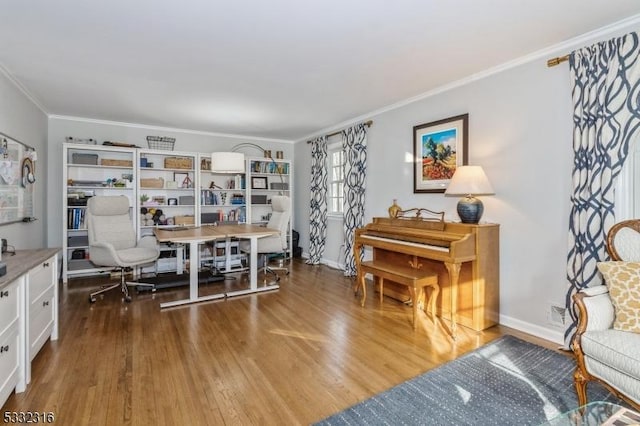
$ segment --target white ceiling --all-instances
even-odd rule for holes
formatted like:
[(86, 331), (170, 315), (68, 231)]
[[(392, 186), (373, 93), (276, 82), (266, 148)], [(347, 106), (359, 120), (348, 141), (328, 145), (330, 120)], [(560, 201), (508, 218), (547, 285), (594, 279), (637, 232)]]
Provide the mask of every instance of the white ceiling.
[(396, 0), (234, 0), (120, 0), (100, 1), (74, 0), (0, 0), (0, 66), (49, 114), (212, 132), (290, 140), (298, 140), (382, 108), (568, 40), (640, 13), (640, 0)]

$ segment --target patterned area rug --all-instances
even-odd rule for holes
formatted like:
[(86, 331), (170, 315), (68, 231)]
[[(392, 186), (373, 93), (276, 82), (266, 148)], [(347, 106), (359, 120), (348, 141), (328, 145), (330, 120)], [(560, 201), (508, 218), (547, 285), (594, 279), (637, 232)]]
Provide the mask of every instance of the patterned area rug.
[[(512, 336), (503, 336), (495, 341), (442, 366), (423, 374), (323, 420), (316, 425), (537, 425), (578, 406), (573, 383), (573, 373), (575, 366), (573, 359), (553, 351), (521, 340)], [(600, 385), (592, 383), (588, 385), (589, 401), (603, 400), (621, 403)]]

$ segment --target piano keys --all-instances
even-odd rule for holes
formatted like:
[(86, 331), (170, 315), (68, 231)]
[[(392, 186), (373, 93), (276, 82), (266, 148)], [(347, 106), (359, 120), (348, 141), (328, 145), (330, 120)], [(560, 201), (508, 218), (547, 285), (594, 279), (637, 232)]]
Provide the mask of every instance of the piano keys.
[[(354, 246), (357, 268), (359, 264), (359, 252), (364, 245), (373, 249), (373, 260), (380, 259), (385, 261), (404, 265), (409, 264), (432, 270), (438, 274), (438, 280), (441, 290), (436, 305), (437, 315), (451, 321), (451, 332), (455, 338), (457, 323), (479, 332), (498, 323), (499, 315), (499, 224), (469, 224), (419, 219), (378, 217), (364, 227), (356, 231)], [(410, 299), (406, 287), (392, 282), (385, 282), (384, 294), (404, 302)]]

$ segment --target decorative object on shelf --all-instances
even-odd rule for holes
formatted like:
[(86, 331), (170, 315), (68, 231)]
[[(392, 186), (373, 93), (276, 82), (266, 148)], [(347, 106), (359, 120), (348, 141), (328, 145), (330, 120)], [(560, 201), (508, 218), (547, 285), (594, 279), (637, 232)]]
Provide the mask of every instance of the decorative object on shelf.
[(176, 198), (168, 198), (168, 205), (178, 205), (178, 199)]
[(457, 211), (462, 222), (475, 224), (479, 222), (484, 210), (482, 201), (474, 197), (477, 195), (493, 195), (494, 191), (482, 167), (478, 166), (460, 166), (457, 169), (444, 195), (465, 195), (457, 204)]
[(81, 138), (69, 137), (65, 137), (65, 141), (68, 143), (80, 144), (95, 145), (97, 144), (97, 140), (92, 138)]
[(388, 209), (389, 217), (392, 218), (396, 218), (397, 215), (399, 211), (401, 211), (400, 205), (399, 207), (397, 204), (397, 200), (395, 199), (393, 199), (393, 203)]
[(187, 180), (191, 181), (190, 180), (189, 175), (188, 173), (184, 173), (174, 172), (174, 175), (173, 180), (178, 183), (177, 184), (178, 188), (188, 188), (188, 186), (185, 186), (185, 181), (188, 185), (189, 182)]
[(251, 188), (254, 189), (267, 189), (267, 178), (265, 177), (252, 177), (251, 180)]
[(279, 151), (281, 150), (277, 151), (276, 152), (276, 157), (277, 159), (281, 159), (285, 158), (283, 156), (283, 151)]
[(151, 149), (164, 150), (173, 151), (176, 138), (167, 137), (151, 136), (147, 136), (148, 147)]
[(467, 164), (468, 158), (468, 114), (461, 115), (416, 126), (413, 129), (414, 171), (414, 193), (440, 193), (445, 192), (456, 170), (460, 166)]

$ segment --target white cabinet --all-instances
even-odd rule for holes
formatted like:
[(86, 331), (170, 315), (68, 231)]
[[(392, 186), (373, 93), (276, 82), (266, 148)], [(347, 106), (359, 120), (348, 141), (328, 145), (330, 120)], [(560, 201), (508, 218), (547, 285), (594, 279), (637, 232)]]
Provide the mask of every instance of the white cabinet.
[(211, 170), (210, 154), (200, 154), (198, 182), (200, 202), (198, 203), (200, 224), (210, 224), (228, 221), (236, 221), (239, 223), (246, 223), (247, 219), (246, 203), (247, 199), (246, 194), (246, 178), (245, 173), (233, 174), (228, 174), (212, 173)]
[(246, 168), (247, 166), (248, 216), (252, 224), (266, 224), (270, 218), (271, 210), (271, 198), (276, 195), (284, 195), (289, 197), (289, 209), (291, 213), (291, 217), (289, 223), (288, 238), (287, 238), (289, 249), (291, 248), (293, 215), (292, 205), (293, 183), (293, 174), (292, 165), (290, 161), (282, 159), (260, 158), (248, 158)]
[[(89, 261), (87, 232), (85, 220), (86, 212), (86, 202), (88, 197), (96, 195), (125, 195), (129, 198), (132, 209), (135, 204), (135, 185), (137, 174), (137, 167), (135, 167), (135, 149), (118, 147), (64, 143), (63, 148), (63, 263), (62, 277), (65, 284), (69, 277), (95, 274), (109, 271), (113, 268), (96, 267)], [(133, 215), (134, 222), (138, 215)]]
[(58, 339), (58, 296), (57, 275), (58, 249), (38, 249), (36, 250), (18, 250), (14, 256), (8, 256), (3, 259), (7, 266), (7, 274), (0, 278), (0, 406), (4, 403), (13, 390), (23, 392), (31, 379), (31, 362), (48, 339), (54, 340)]
[[(139, 178), (137, 187), (138, 195), (137, 212), (138, 216), (138, 238), (148, 235), (153, 235), (153, 229), (157, 227), (180, 225), (197, 225), (196, 212), (198, 201), (196, 167), (197, 157), (196, 153), (162, 150), (138, 149), (138, 174)], [(184, 249), (178, 245), (162, 243), (160, 248), (161, 253), (153, 271), (149, 268), (143, 268), (141, 272), (168, 272), (175, 271), (182, 273), (184, 259), (182, 255)]]
[[(211, 154), (113, 146), (74, 144), (65, 143), (63, 159), (64, 192), (63, 197), (63, 247), (62, 280), (67, 283), (69, 277), (110, 272), (113, 268), (95, 266), (90, 262), (87, 231), (85, 221), (87, 197), (98, 195), (126, 195), (130, 201), (132, 219), (139, 238), (153, 234), (153, 228), (176, 225), (197, 226), (228, 221), (242, 223), (267, 224), (271, 210), (270, 199), (275, 195), (287, 195), (291, 198), (293, 181), (292, 164), (287, 160), (262, 157), (246, 159), (246, 173), (232, 174), (210, 173)], [(203, 243), (200, 247), (201, 257), (219, 270), (229, 271), (242, 266), (243, 255), (236, 248)], [(187, 257), (186, 249), (180, 245), (162, 244), (160, 257), (154, 265), (137, 270), (136, 273), (181, 272)], [(291, 242), (291, 228), (288, 235)]]
[(4, 403), (13, 390), (18, 386), (20, 379), (20, 362), (21, 358), (20, 331), (20, 299), (21, 281), (18, 279), (4, 287), (0, 287), (0, 406)]
[(285, 195), (291, 197), (292, 192), (291, 165), (290, 161), (280, 159), (276, 160), (272, 160), (268, 158), (251, 158), (247, 160), (247, 176), (249, 196), (249, 212), (250, 222), (254, 224), (263, 224), (269, 221), (271, 209), (271, 197), (275, 195)]
[[(48, 338), (55, 332), (57, 338), (57, 330), (54, 330), (55, 317), (57, 317), (56, 276), (56, 264), (54, 258), (50, 258), (35, 267), (29, 271), (27, 281), (27, 298), (29, 316), (28, 335), (27, 344), (28, 342), (28, 361), (32, 360), (42, 347)], [(30, 380), (29, 373), (27, 377), (27, 384)]]

